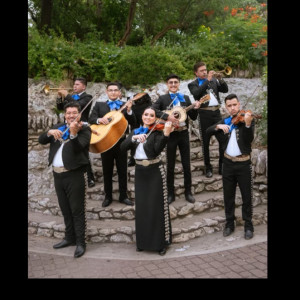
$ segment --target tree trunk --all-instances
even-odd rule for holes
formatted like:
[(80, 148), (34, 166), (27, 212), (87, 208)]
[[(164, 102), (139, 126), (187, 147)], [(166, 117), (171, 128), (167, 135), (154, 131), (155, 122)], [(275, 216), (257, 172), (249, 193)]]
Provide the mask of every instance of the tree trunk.
[(40, 23), (39, 30), (41, 30), (45, 29), (46, 33), (51, 27), (51, 20), (53, 4), (53, 0), (42, 0), (41, 7), (41, 18)]
[(154, 45), (155, 42), (163, 36), (169, 31), (173, 29), (177, 29), (182, 27), (184, 25), (182, 24), (170, 24), (172, 25), (168, 25), (161, 31), (154, 36), (151, 41), (151, 45)]
[(130, 35), (132, 27), (132, 25), (134, 18), (136, 9), (136, 5), (138, 1), (139, 0), (131, 0), (128, 17), (126, 24), (126, 27), (125, 32), (123, 36), (119, 42), (117, 44), (118, 47), (120, 47), (124, 45), (127, 41)]

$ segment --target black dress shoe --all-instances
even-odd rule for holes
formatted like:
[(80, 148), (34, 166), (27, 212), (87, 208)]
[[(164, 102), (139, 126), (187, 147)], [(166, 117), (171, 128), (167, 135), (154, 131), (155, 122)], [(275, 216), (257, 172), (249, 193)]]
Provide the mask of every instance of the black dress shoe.
[(187, 193), (186, 195), (185, 193), (185, 197), (187, 201), (191, 203), (195, 203), (195, 200), (191, 193)]
[(234, 231), (235, 230), (228, 227), (226, 227), (223, 232), (223, 236), (226, 237), (233, 233)]
[(91, 181), (88, 181), (88, 187), (94, 187), (95, 186), (95, 182), (93, 180), (89, 180)]
[(128, 205), (133, 206), (134, 204), (130, 199), (126, 198), (125, 199), (118, 201), (121, 203)]
[(253, 236), (253, 231), (252, 231), (248, 229), (248, 230), (245, 231), (245, 235), (244, 236), (246, 240), (248, 240), (252, 238)]
[(135, 166), (136, 163), (134, 158), (129, 158), (128, 162), (127, 163), (128, 167)]
[(159, 255), (161, 255), (162, 256), (166, 254), (167, 250), (168, 249), (164, 248), (158, 251)]
[(74, 253), (74, 257), (76, 258), (80, 257), (85, 253), (86, 247), (85, 245), (77, 245), (77, 246)]
[(204, 175), (208, 178), (210, 178), (214, 175), (213, 174), (211, 170), (207, 170), (209, 171), (206, 171), (206, 175)]
[(143, 251), (143, 249), (141, 249), (137, 247), (136, 246), (136, 251), (139, 252)]
[(105, 199), (102, 204), (102, 207), (106, 207), (110, 205), (112, 203), (112, 199), (106, 198)]
[(168, 197), (167, 202), (168, 200), (168, 204), (170, 204), (175, 201), (175, 197), (174, 194), (169, 194)]
[(65, 247), (72, 246), (76, 245), (75, 242), (70, 242), (64, 239), (64, 240), (61, 241), (61, 242), (54, 245), (53, 246), (54, 249), (64, 248)]

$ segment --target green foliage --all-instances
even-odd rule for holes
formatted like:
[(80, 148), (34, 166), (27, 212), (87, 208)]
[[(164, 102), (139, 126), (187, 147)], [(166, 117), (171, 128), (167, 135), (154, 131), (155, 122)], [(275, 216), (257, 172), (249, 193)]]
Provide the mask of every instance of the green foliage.
[[(100, 25), (96, 23), (88, 27), (83, 38), (79, 38), (77, 33), (71, 34), (71, 29), (68, 33), (58, 28), (50, 30), (48, 35), (38, 31), (36, 26), (29, 27), (28, 50), (28, 76), (32, 78), (46, 77), (52, 80), (60, 81), (66, 78), (73, 79), (77, 76), (84, 76), (90, 81), (97, 82), (115, 80), (119, 80), (128, 86), (137, 84), (148, 85), (154, 84), (164, 79), (170, 73), (176, 73), (183, 79), (188, 79), (194, 76), (193, 65), (198, 61), (203, 61), (207, 64), (209, 69), (222, 70), (227, 64), (234, 69), (249, 69), (249, 64), (261, 66), (267, 65), (267, 28), (266, 17), (267, 11), (265, 6), (256, 4), (256, 0), (237, 0), (233, 1), (225, 0), (221, 2), (227, 7), (217, 7), (218, 1), (201, 2), (202, 8), (213, 14), (204, 17), (204, 11), (195, 19), (190, 31), (180, 30), (172, 30), (166, 33), (154, 46), (150, 46), (151, 37), (143, 36), (146, 25), (148, 32), (156, 33), (160, 26), (167, 23), (154, 24), (152, 30), (150, 19), (155, 17), (152, 12), (153, 7), (159, 9), (157, 15), (162, 16), (168, 11), (168, 18), (178, 17), (178, 10), (171, 9), (167, 10), (169, 1), (161, 2), (146, 0), (142, 0), (139, 4), (133, 32), (124, 48), (118, 48), (115, 44), (121, 35), (121, 29), (124, 24), (126, 15), (128, 11), (128, 1), (122, 0), (104, 0), (101, 9), (101, 18), (109, 23), (102, 22), (101, 29), (105, 28), (105, 40), (103, 40), (104, 31), (97, 29)], [(70, 2), (55, 0), (55, 5), (61, 4), (61, 10), (70, 9), (70, 14), (75, 14), (76, 9), (93, 9), (84, 1), (76, 0), (70, 8)], [(193, 6), (195, 15), (200, 12)], [(182, 5), (186, 4), (190, 1), (183, 1)], [(75, 19), (82, 23), (82, 19)], [(35, 5), (40, 2), (35, 0)], [(243, 3), (244, 7), (238, 6)], [(142, 42), (140, 46), (135, 45)]]
[(119, 60), (111, 70), (111, 75), (109, 80), (117, 80), (121, 81), (123, 85), (127, 86), (140, 84), (138, 85), (150, 86), (160, 81), (164, 81), (167, 76), (171, 73), (175, 73), (180, 76), (184, 75), (186, 71), (181, 62), (181, 58), (171, 52), (173, 50), (159, 46), (153, 46), (148, 45), (136, 47), (126, 46), (123, 50)]

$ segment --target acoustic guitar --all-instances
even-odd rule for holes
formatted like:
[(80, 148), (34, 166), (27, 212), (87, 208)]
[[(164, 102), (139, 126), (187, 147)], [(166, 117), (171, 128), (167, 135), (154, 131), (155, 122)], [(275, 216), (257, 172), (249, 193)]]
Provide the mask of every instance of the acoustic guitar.
[(115, 111), (110, 111), (103, 117), (107, 117), (110, 123), (106, 125), (104, 124), (94, 124), (90, 125), (92, 132), (90, 142), (89, 151), (93, 153), (102, 153), (112, 148), (119, 140), (125, 132), (127, 128), (128, 123), (122, 112), (123, 109), (128, 106), (129, 101), (134, 101), (139, 99), (147, 93), (138, 93), (135, 97), (131, 99), (122, 106), (119, 110)]
[[(170, 110), (163, 111), (169, 115), (173, 115), (179, 122), (184, 122), (187, 118), (187, 111), (188, 111), (193, 108), (196, 104), (196, 102), (195, 102), (189, 106), (184, 108), (180, 106), (175, 106)], [(210, 100), (210, 96), (211, 95), (207, 94), (204, 96), (199, 100), (201, 104), (206, 102)]]

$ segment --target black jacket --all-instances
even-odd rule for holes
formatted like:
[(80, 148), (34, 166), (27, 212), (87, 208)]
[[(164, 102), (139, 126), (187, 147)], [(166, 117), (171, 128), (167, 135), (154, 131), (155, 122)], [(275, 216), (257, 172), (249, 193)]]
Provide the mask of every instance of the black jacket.
[[(106, 102), (96, 102), (93, 108), (89, 118), (89, 123), (92, 124), (97, 124), (96, 122), (98, 118), (102, 118), (103, 117), (108, 113), (110, 112), (110, 108)], [(123, 114), (126, 119), (131, 126), (135, 126), (136, 122), (136, 118), (134, 113), (133, 110), (131, 115), (129, 115), (127, 114), (127, 110), (125, 107), (122, 111)], [(127, 126), (127, 130), (128, 132), (128, 128)], [(125, 105), (125, 103), (123, 100), (122, 103), (123, 101)]]
[[(214, 94), (216, 97), (220, 105), (221, 101), (219, 96), (219, 92), (226, 93), (228, 92), (228, 87), (227, 83), (223, 80), (222, 80), (217, 81), (214, 77), (211, 81), (206, 80), (200, 87), (197, 79), (189, 83), (188, 86), (190, 92), (193, 96), (195, 100), (200, 100), (203, 96), (207, 94), (207, 89), (212, 89)], [(207, 107), (209, 103), (209, 101), (202, 104), (201, 105), (202, 108)]]
[[(168, 107), (172, 101), (170, 94), (169, 93), (159, 97), (156, 102), (151, 105), (155, 109), (157, 118), (161, 118), (166, 121), (169, 115), (168, 114), (164, 114), (162, 111), (169, 109)], [(193, 120), (197, 120), (197, 112), (199, 111), (192, 108), (187, 113), (187, 117), (188, 115), (186, 122), (187, 127), (189, 126), (188, 117), (189, 117)], [(180, 102), (180, 104), (183, 108), (186, 107), (190, 106), (192, 104), (190, 99), (188, 95), (184, 95), (185, 103), (184, 102)]]
[[(75, 101), (79, 104), (82, 111), (83, 109), (92, 98), (92, 95), (88, 94), (85, 92), (83, 92), (78, 100), (74, 100), (70, 94), (67, 95), (64, 99), (64, 101), (62, 101), (62, 98), (57, 98), (56, 102), (57, 104), (57, 108), (61, 110), (63, 110), (65, 104)], [(91, 102), (88, 107), (84, 110), (81, 117), (81, 121), (87, 122), (88, 120), (90, 109), (91, 109), (92, 101)]]
[[(83, 127), (78, 133), (77, 137), (70, 139), (66, 140), (65, 144), (63, 148), (62, 155), (63, 162), (66, 169), (71, 170), (76, 169), (89, 163), (89, 147), (91, 135), (91, 131), (89, 127)], [(46, 131), (39, 136), (39, 143), (46, 144), (50, 143), (49, 157), (48, 160), (50, 165), (52, 164), (54, 156), (61, 145), (60, 141), (55, 140), (53, 136), (48, 137)], [(51, 129), (57, 129), (65, 123), (61, 123), (56, 125)]]
[[(253, 119), (250, 128), (246, 128), (245, 123), (239, 122), (241, 123), (237, 124), (238, 128), (236, 128), (236, 136), (238, 145), (242, 154), (250, 154), (251, 152), (251, 144), (254, 138), (254, 130), (255, 124)], [(206, 132), (209, 136), (215, 135), (222, 148), (223, 151), (225, 151), (227, 147), (231, 134), (232, 133), (228, 133), (226, 134), (220, 129), (216, 130), (216, 125), (219, 124), (225, 124), (224, 119), (222, 119), (222, 120), (215, 124), (209, 127)]]
[[(148, 137), (146, 143), (143, 144), (144, 150), (148, 158), (149, 159), (153, 159), (157, 157), (162, 151), (166, 145), (168, 141), (169, 137), (165, 136), (164, 137), (163, 131), (154, 130)], [(128, 136), (121, 144), (121, 151), (126, 151), (130, 149), (134, 149), (134, 153), (139, 144), (136, 141), (132, 142), (132, 136), (134, 135), (134, 131), (132, 131)]]

